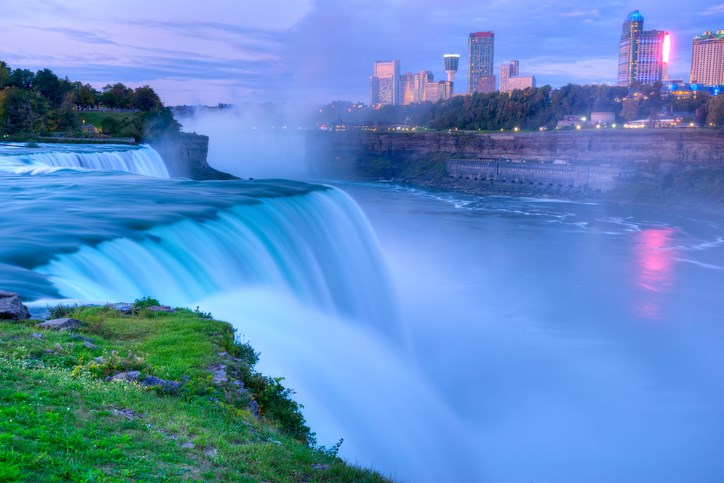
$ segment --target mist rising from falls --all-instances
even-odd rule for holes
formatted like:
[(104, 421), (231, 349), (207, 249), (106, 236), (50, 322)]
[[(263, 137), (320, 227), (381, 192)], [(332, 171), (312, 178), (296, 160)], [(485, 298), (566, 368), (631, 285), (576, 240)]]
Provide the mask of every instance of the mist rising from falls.
[(190, 115), (178, 118), (186, 130), (210, 136), (208, 159), (209, 164), (216, 169), (233, 174), (242, 178), (270, 178), (303, 179), (308, 178), (308, 167), (306, 161), (304, 131), (299, 127), (301, 122), (294, 113), (263, 113), (263, 105), (253, 107), (216, 110), (199, 110)]
[(35, 147), (29, 147), (19, 144), (0, 144), (0, 170), (17, 174), (39, 174), (51, 172), (61, 169), (117, 171), (160, 178), (168, 178), (169, 174), (164, 161), (156, 151), (147, 145), (138, 146), (118, 145), (82, 145), (40, 144)]

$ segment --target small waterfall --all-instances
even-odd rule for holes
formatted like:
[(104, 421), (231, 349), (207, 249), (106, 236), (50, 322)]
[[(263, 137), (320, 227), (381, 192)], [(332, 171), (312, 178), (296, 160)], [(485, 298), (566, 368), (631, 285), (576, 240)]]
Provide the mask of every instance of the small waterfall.
[(38, 174), (65, 169), (118, 171), (160, 178), (168, 178), (169, 174), (164, 161), (157, 152), (148, 145), (134, 146), (121, 145), (41, 144), (36, 147), (28, 147), (20, 145), (0, 145), (0, 171), (4, 171), (19, 174)]
[(71, 299), (102, 301), (119, 301), (151, 296), (174, 305), (187, 306), (212, 295), (240, 288), (260, 288), (290, 294), (302, 304), (376, 325), (380, 330), (394, 336), (397, 329), (391, 325), (392, 313), (389, 285), (372, 230), (356, 204), (344, 192), (329, 188), (302, 195), (276, 198), (262, 198), (258, 203), (236, 206), (218, 213), (215, 218), (204, 221), (184, 220), (173, 224), (154, 227), (133, 238), (119, 238), (103, 242), (95, 246), (84, 246), (74, 253), (57, 256), (46, 265), (34, 271), (46, 275), (62, 295)]

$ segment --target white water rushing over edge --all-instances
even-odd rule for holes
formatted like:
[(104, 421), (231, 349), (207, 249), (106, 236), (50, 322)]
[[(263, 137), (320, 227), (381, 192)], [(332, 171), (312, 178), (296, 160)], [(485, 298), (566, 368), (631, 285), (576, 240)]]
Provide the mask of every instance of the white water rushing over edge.
[(61, 169), (118, 171), (160, 178), (169, 178), (169, 173), (163, 159), (154, 149), (147, 145), (136, 146), (120, 145), (72, 145), (42, 144), (32, 147), (20, 144), (0, 144), (0, 170), (17, 174), (39, 174), (56, 171)]
[[(305, 408), (303, 413), (323, 444), (331, 444), (343, 437), (345, 441), (340, 455), (354, 462), (409, 478), (441, 478), (472, 473), (464, 465), (475, 460), (461, 449), (457, 470), (451, 470), (441, 454), (436, 434), (464, 434), (461, 422), (405, 354), (405, 335), (396, 319), (389, 283), (375, 236), (362, 212), (351, 198), (337, 189), (326, 189), (299, 196), (265, 199), (260, 204), (240, 205), (219, 214), (215, 219), (198, 222), (187, 220), (150, 229), (133, 239), (123, 238), (103, 242), (94, 247), (84, 246), (74, 253), (56, 256), (50, 263), (34, 271), (46, 275), (67, 300), (118, 301), (151, 296), (178, 307), (199, 305), (221, 319), (230, 321), (262, 354), (261, 369), (270, 374), (283, 375)], [(457, 440), (456, 447), (469, 446)], [(418, 415), (425, 414), (424, 426)]]

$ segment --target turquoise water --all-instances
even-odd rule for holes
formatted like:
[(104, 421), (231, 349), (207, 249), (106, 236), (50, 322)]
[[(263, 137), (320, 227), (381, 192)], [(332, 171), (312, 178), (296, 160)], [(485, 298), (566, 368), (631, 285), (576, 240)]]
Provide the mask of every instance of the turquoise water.
[(201, 308), (230, 323), (262, 353), (260, 368), (271, 375), (283, 375), (305, 407), (304, 414), (324, 445), (344, 437), (341, 456), (402, 479), (444, 481), (719, 481), (724, 469), (717, 450), (724, 444), (724, 424), (719, 416), (724, 397), (722, 341), (724, 337), (724, 231), (721, 220), (696, 213), (524, 199), (487, 198), (414, 190), (387, 184), (307, 183), (283, 180), (203, 182), (162, 178), (151, 148), (106, 147), (119, 162), (110, 170), (104, 169), (94, 146), (64, 147), (56, 157), (48, 146), (44, 162), (7, 153), (29, 148), (0, 147), (0, 183), (4, 199), (0, 213), (0, 289), (19, 291), (35, 311), (62, 300), (117, 303), (149, 295), (169, 304)]

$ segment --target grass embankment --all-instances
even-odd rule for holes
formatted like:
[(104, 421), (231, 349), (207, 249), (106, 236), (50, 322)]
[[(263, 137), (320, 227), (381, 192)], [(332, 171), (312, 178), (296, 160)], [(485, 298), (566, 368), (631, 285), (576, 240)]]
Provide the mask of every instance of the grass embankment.
[[(123, 315), (109, 307), (83, 307), (70, 310), (67, 315), (83, 322), (82, 327), (74, 331), (43, 330), (35, 326), (38, 321), (0, 322), (0, 481), (47, 481), (52, 480), (119, 481), (177, 480), (274, 481), (385, 481), (378, 473), (348, 465), (336, 457), (336, 448), (315, 448), (314, 437), (305, 424), (298, 407), (279, 380), (259, 374), (253, 368), (258, 356), (249, 345), (236, 341), (230, 324), (207, 318), (207, 314), (180, 309), (173, 313), (151, 313), (137, 305), (134, 315)], [(139, 382), (108, 381), (110, 375), (136, 370)], [(259, 416), (252, 414), (257, 404)], [(144, 380), (156, 383), (147, 387)]]
[(138, 118), (143, 118), (144, 113), (140, 112), (133, 112), (129, 111), (125, 112), (107, 111), (77, 111), (79, 119), (83, 122), (83, 121), (88, 124), (92, 124), (97, 127), (100, 127), (104, 119), (109, 118), (119, 122), (123, 122), (126, 120), (132, 120)]

